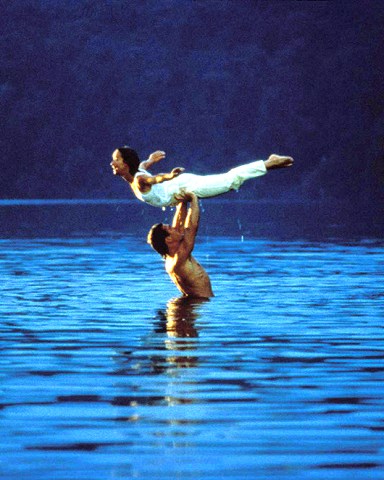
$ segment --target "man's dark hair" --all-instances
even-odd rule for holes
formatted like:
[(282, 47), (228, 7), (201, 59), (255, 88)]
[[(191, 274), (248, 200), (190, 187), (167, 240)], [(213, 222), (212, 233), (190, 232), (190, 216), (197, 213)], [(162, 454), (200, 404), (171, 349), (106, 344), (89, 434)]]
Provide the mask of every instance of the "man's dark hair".
[(131, 148), (127, 146), (125, 146), (117, 149), (120, 153), (122, 156), (124, 163), (126, 163), (129, 167), (129, 173), (133, 176), (137, 173), (140, 162), (139, 156), (138, 155), (136, 151)]
[(163, 228), (163, 224), (159, 223), (152, 226), (148, 234), (147, 241), (152, 247), (155, 250), (164, 258), (169, 252), (168, 247), (165, 240), (169, 235)]

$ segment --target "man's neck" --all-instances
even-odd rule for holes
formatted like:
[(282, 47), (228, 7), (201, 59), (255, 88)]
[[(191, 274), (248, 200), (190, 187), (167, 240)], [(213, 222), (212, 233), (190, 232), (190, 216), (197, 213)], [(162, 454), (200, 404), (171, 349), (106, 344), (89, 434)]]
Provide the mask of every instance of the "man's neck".
[(177, 252), (177, 248), (170, 248), (168, 245), (168, 250), (167, 257), (172, 258), (174, 257)]
[(180, 242), (174, 242), (170, 244), (168, 244), (168, 252), (167, 256), (172, 258), (176, 255), (178, 251), (180, 246)]

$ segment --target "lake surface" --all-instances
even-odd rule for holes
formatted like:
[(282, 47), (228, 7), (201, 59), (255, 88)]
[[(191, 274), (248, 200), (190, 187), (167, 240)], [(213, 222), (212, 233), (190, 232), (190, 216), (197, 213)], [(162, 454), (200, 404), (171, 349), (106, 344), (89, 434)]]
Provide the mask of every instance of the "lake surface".
[[(283, 238), (257, 236), (244, 218), (235, 218), (238, 227), (216, 237), (204, 226), (194, 254), (209, 272), (216, 297), (205, 302), (182, 299), (164, 271), (161, 258), (146, 245), (144, 233), (151, 224), (145, 216), (119, 230), (107, 230), (108, 218), (92, 214), (92, 225), (63, 231), (63, 223), (73, 223), (73, 213), (37, 204), (34, 214), (16, 205), (1, 213), (7, 220), (0, 243), (0, 428), (0, 479), (37, 480), (174, 479), (384, 479), (384, 242), (377, 238)], [(159, 221), (171, 214), (154, 209)], [(83, 217), (88, 206), (82, 205)]]

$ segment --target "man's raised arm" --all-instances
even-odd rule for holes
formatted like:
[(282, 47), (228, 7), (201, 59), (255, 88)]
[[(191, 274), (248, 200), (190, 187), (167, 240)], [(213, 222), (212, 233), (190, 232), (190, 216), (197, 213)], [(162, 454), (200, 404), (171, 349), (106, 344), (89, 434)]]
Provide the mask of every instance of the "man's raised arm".
[[(193, 193), (189, 192), (183, 192), (175, 198), (183, 202), (185, 210), (181, 210), (184, 207), (180, 207), (180, 212), (186, 212), (184, 223), (181, 227), (184, 233), (184, 237), (177, 254), (178, 262), (184, 262), (193, 250), (195, 244), (195, 240), (199, 224), (200, 212), (198, 201), (198, 197)], [(186, 210), (187, 201), (189, 203), (189, 207), (187, 211)], [(178, 220), (181, 220), (181, 215)]]
[(198, 197), (193, 193), (185, 193), (189, 198), (190, 204), (187, 215), (184, 225), (186, 229), (191, 230), (195, 236), (197, 232), (199, 224), (200, 214), (200, 210), (198, 201)]
[(174, 197), (174, 198), (180, 202), (177, 205), (175, 213), (173, 218), (172, 227), (176, 228), (181, 231), (184, 229), (184, 226), (187, 214), (187, 201), (183, 200), (183, 196), (182, 194)]

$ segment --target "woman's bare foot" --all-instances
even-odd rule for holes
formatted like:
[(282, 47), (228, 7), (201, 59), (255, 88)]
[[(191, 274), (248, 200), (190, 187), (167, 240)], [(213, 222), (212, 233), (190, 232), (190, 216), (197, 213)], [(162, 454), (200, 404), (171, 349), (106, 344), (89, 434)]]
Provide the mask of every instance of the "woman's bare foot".
[(268, 160), (264, 162), (267, 169), (272, 169), (288, 167), (292, 166), (294, 161), (292, 157), (286, 156), (282, 156), (274, 154), (273, 154), (269, 156)]

